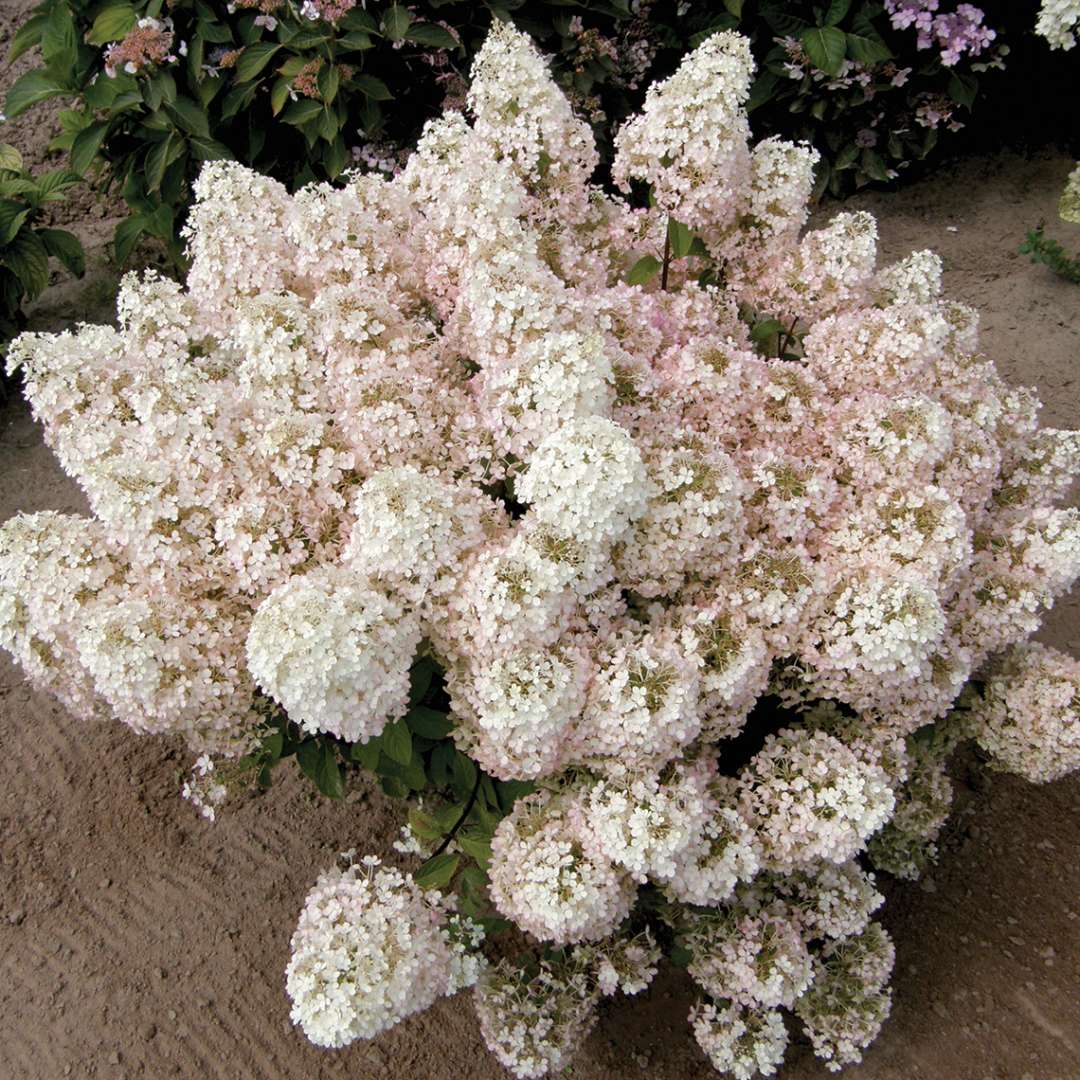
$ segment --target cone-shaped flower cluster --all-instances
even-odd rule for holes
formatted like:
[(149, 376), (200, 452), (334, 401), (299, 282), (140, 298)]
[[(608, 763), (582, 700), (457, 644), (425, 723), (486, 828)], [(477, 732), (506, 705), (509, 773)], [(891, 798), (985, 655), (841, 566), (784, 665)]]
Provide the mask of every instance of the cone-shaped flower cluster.
[[(296, 193), (230, 162), (205, 166), (188, 228), (192, 266), (186, 288), (154, 276), (124, 279), (117, 326), (21, 337), (10, 350), (50, 445), (86, 493), (94, 516), (22, 515), (0, 529), (0, 643), (77, 715), (115, 714), (138, 731), (179, 733), (201, 752), (243, 753), (259, 724), (256, 689), (275, 699), (304, 730), (365, 743), (407, 710), (409, 660), (424, 639), (445, 670), (457, 746), (494, 778), (537, 783), (493, 831), (490, 899), (526, 932), (570, 950), (530, 973), (495, 967), (476, 990), (483, 1030), (496, 1055), (521, 1077), (559, 1069), (589, 1028), (600, 995), (643, 988), (655, 967), (655, 947), (624, 925), (645, 882), (689, 956), (689, 971), (707, 997), (692, 1013), (693, 1032), (717, 1067), (739, 1077), (774, 1071), (784, 1052), (788, 1009), (831, 1065), (855, 1060), (887, 1015), (892, 946), (868, 916), (881, 897), (853, 860), (876, 834), (887, 866), (913, 873), (948, 809), (948, 781), (908, 738), (947, 713), (973, 672), (994, 653), (1025, 641), (1080, 571), (1078, 513), (1058, 508), (1080, 459), (1079, 435), (1038, 427), (1034, 394), (1007, 386), (978, 349), (975, 312), (940, 298), (941, 263), (927, 251), (877, 270), (873, 218), (848, 212), (803, 235), (816, 154), (775, 139), (751, 146), (745, 109), (753, 69), (746, 40), (728, 33), (708, 38), (617, 136), (613, 175), (627, 199), (590, 184), (596, 151), (527, 38), (500, 24), (478, 56), (468, 110), (430, 123), (406, 169), (392, 181), (366, 175)], [(321, 878), (298, 928), (288, 980), (298, 1022), (321, 1044), (369, 1036), (463, 984), (442, 911), (394, 871)], [(1040, 647), (1022, 647), (969, 716), (970, 731), (1005, 766), (1046, 780), (1080, 764), (1077, 665)], [(725, 751), (766, 693), (784, 715), (732, 766)], [(641, 183), (655, 196), (648, 209), (628, 199)]]

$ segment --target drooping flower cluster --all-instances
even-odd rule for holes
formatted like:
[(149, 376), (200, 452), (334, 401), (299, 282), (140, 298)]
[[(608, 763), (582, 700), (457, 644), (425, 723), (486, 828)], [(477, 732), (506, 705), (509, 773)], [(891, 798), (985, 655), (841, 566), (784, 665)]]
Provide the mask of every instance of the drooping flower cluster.
[[(498, 913), (560, 953), (524, 971), (496, 965), (475, 994), (486, 1041), (520, 1077), (559, 1069), (589, 1028), (599, 996), (642, 989), (656, 965), (641, 886), (691, 954), (689, 970), (707, 996), (691, 1017), (698, 1040), (717, 1066), (740, 1076), (775, 1069), (787, 1038), (781, 1008), (793, 1011), (829, 1063), (854, 1061), (888, 1014), (889, 943), (868, 921), (881, 896), (852, 860), (869, 845), (894, 872), (917, 869), (944, 816), (948, 783), (910, 738), (948, 714), (972, 673), (995, 653), (1021, 644), (970, 720), (975, 736), (1005, 765), (1046, 779), (1074, 766), (1075, 671), (1023, 643), (1080, 571), (1079, 515), (1059, 507), (1080, 459), (1080, 435), (1039, 428), (1034, 395), (1007, 386), (978, 349), (975, 313), (940, 297), (941, 262), (927, 251), (878, 270), (874, 219), (849, 212), (803, 234), (816, 154), (774, 138), (751, 147), (745, 110), (752, 70), (746, 41), (728, 33), (709, 37), (617, 137), (613, 174), (624, 191), (650, 184), (649, 207), (591, 185), (596, 149), (527, 38), (500, 24), (478, 57), (467, 109), (431, 123), (402, 173), (296, 192), (226, 161), (205, 166), (189, 226), (190, 274), (185, 288), (152, 275), (122, 284), (119, 327), (21, 337), (10, 350), (50, 444), (86, 493), (94, 517), (26, 514), (0, 528), (0, 643), (79, 716), (116, 715), (138, 731), (181, 735), (199, 752), (242, 755), (261, 734), (268, 698), (301, 730), (363, 751), (410, 707), (409, 663), (422, 644), (444, 673), (450, 711), (441, 750), (470, 757), (475, 777), (517, 786), (473, 868)], [(369, 1037), (477, 975), (476, 934), (453, 931), (447, 908), (398, 871), (354, 868), (320, 878), (298, 927), (288, 981), (298, 1023), (323, 1045)], [(665, 264), (648, 282), (628, 273), (648, 255)]]

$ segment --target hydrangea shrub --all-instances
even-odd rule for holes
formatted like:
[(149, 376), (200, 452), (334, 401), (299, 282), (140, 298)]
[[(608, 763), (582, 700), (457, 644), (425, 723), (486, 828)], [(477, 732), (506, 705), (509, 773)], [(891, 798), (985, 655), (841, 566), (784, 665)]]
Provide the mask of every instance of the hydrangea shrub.
[[(817, 154), (804, 144), (750, 140), (745, 106), (754, 71), (747, 40), (728, 32), (708, 37), (617, 134), (613, 173), (626, 197), (594, 186), (595, 145), (527, 37), (498, 24), (478, 54), (466, 108), (431, 122), (401, 175), (287, 189), (232, 162), (205, 166), (188, 230), (191, 271), (185, 288), (153, 274), (123, 281), (117, 326), (20, 337), (11, 350), (50, 445), (87, 494), (93, 516), (22, 514), (0, 529), (0, 643), (76, 716), (116, 715), (138, 732), (179, 735), (200, 755), (186, 792), (209, 817), (238, 782), (267, 783), (277, 762), (290, 756), (331, 797), (363, 766), (412, 804), (399, 852), (424, 860), (409, 873), (370, 856), (320, 876), (301, 913), (286, 981), (296, 1023), (319, 1046), (368, 1038), (469, 984), (487, 1046), (518, 1077), (544, 1077), (569, 1063), (607, 996), (645, 990), (664, 956), (686, 968), (701, 996), (689, 1015), (693, 1034), (718, 1071), (741, 1078), (775, 1073), (794, 1024), (832, 1070), (858, 1060), (889, 1014), (893, 945), (873, 916), (882, 902), (870, 865), (914, 877), (932, 854), (950, 803), (944, 760), (958, 739), (972, 736), (999, 765), (1043, 782), (1080, 766), (1080, 671), (1075, 660), (1026, 640), (1080, 571), (1078, 511), (1059, 508), (1080, 459), (1080, 434), (1039, 427), (1035, 394), (1008, 386), (978, 349), (976, 312), (940, 297), (941, 262), (927, 251), (878, 269), (872, 216), (847, 212), (804, 232)], [(533, 954), (513, 962), (500, 931)]]

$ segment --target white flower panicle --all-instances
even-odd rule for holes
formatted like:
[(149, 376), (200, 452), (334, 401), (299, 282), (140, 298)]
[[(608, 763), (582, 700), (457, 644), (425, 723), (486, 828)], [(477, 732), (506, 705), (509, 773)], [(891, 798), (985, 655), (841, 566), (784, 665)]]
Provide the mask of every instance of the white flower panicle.
[(287, 970), (287, 990), (293, 1003), (292, 1019), (317, 1046), (341, 1047), (357, 1039), (369, 1039), (444, 996), (473, 983), (479, 975), (479, 965), (464, 956), (482, 935), (475, 926), (465, 929), (459, 919), (454, 927), (438, 893), (423, 893), (408, 875), (379, 865), (379, 859), (370, 856), (344, 870), (331, 870), (323, 873), (305, 903), (292, 943), (292, 955)]
[[(293, 193), (231, 161), (205, 164), (186, 229), (192, 268), (185, 286), (153, 274), (123, 279), (116, 326), (19, 336), (7, 352), (51, 448), (86, 495), (91, 515), (21, 514), (0, 528), (0, 641), (33, 681), (82, 718), (117, 717), (137, 731), (181, 736), (199, 762), (185, 793), (207, 817), (254, 760), (269, 717), (310, 734), (367, 744), (410, 710), (410, 667), (420, 651), (445, 674), (449, 736), (414, 735), (411, 778), (468, 757), (483, 774), (472, 818), (447, 855), (471, 904), (485, 863), (491, 904), (546, 956), (526, 972), (498, 965), (475, 994), (485, 1041), (519, 1077), (562, 1069), (592, 1024), (600, 997), (642, 990), (656, 970), (655, 917), (688, 941), (693, 974), (709, 996), (691, 1017), (697, 1039), (716, 1066), (737, 1077), (774, 1073), (788, 1039), (778, 1008), (792, 1009), (831, 1068), (855, 1060), (887, 1016), (891, 946), (869, 920), (881, 897), (857, 859), (909, 876), (931, 860), (951, 794), (944, 767), (955, 729), (975, 738), (999, 766), (1045, 782), (1080, 768), (1079, 662), (1027, 641), (1080, 574), (1080, 511), (1063, 508), (1080, 463), (1080, 433), (1040, 427), (1035, 393), (1008, 386), (979, 348), (978, 314), (941, 296), (942, 262), (924, 250), (879, 270), (874, 218), (845, 212), (805, 232), (817, 154), (777, 138), (751, 144), (746, 107), (753, 71), (749, 42), (733, 32), (708, 35), (616, 135), (612, 192), (593, 183), (597, 148), (528, 36), (498, 21), (478, 54), (466, 110), (431, 122), (398, 176), (352, 175)], [(298, 1023), (324, 1046), (370, 1036), (481, 975), (479, 930), (400, 872), (372, 866), (323, 875), (300, 919), (288, 981)], [(1038, 27), (1062, 48), (1074, 44), (1075, 5), (1045, 3)], [(640, 284), (630, 269), (667, 248), (666, 267)], [(978, 669), (990, 672), (983, 695), (964, 690)]]

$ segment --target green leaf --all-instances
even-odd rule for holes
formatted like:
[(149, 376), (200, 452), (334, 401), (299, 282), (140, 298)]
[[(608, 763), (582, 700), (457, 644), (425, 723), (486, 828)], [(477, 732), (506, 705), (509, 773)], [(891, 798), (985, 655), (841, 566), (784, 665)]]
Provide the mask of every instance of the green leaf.
[(464, 754), (459, 751), (454, 756), (451, 767), (451, 777), (453, 786), (460, 797), (467, 798), (471, 793), (475, 785), (477, 777), (477, 769), (472, 760)]
[(102, 143), (109, 129), (109, 122), (99, 122), (83, 129), (77, 134), (72, 145), (69, 162), (73, 171), (80, 174), (84, 174), (98, 154)]
[(459, 845), (464, 852), (476, 861), (482, 869), (487, 870), (492, 856), (490, 839), (459, 833), (456, 838)]
[(121, 264), (125, 263), (129, 257), (141, 235), (146, 231), (148, 222), (146, 216), (141, 214), (131, 216), (120, 222), (116, 228), (114, 236), (114, 249), (116, 261)]
[(317, 784), (319, 772), (322, 761), (322, 750), (320, 742), (314, 738), (309, 738), (301, 742), (297, 749), (296, 755), (298, 763), (304, 775)]
[(353, 77), (353, 82), (366, 97), (374, 101), (391, 100), (393, 96), (384, 82), (379, 78), (366, 74), (358, 74)]
[(860, 10), (855, 16), (852, 22), (852, 30), (846, 34), (846, 47), (848, 56), (856, 62), (868, 65), (881, 63), (891, 59), (893, 54), (866, 14)]
[(380, 757), (377, 771), (380, 776), (389, 776), (399, 779), (411, 790), (420, 791), (428, 786), (428, 780), (423, 765), (423, 759), (415, 749), (409, 763), (402, 764), (390, 758), (384, 752)]
[(970, 110), (974, 104), (978, 88), (978, 82), (976, 78), (969, 74), (954, 72), (950, 78), (948, 86), (949, 96), (955, 101)]
[(324, 64), (318, 74), (317, 85), (322, 100), (326, 106), (331, 105), (336, 97), (340, 83), (340, 70), (336, 65)]
[(651, 255), (645, 255), (637, 261), (626, 276), (627, 283), (634, 285), (641, 285), (646, 283), (650, 280), (660, 271), (662, 264), (658, 259)]
[(404, 799), (408, 797), (410, 793), (409, 787), (401, 780), (397, 777), (388, 775), (380, 777), (380, 786), (384, 793), (392, 798), (399, 799)]
[(424, 890), (437, 889), (445, 889), (451, 882), (457, 870), (460, 859), (460, 854), (445, 852), (430, 859), (421, 866), (413, 876), (414, 880), (419, 887)]
[(448, 736), (453, 728), (453, 723), (447, 714), (422, 706), (414, 706), (406, 715), (405, 720), (409, 728), (418, 735), (435, 740), (439, 740)]
[(209, 138), (210, 134), (208, 117), (203, 109), (190, 98), (177, 96), (174, 101), (166, 105), (166, 113), (176, 121), (182, 129), (192, 135)]
[(337, 41), (338, 48), (343, 52), (356, 51), (364, 51), (373, 47), (373, 42), (369, 34), (361, 31), (355, 31), (346, 34)]
[(452, 34), (443, 27), (433, 23), (422, 23), (420, 24), (412, 24), (404, 35), (408, 40), (435, 48), (455, 50), (460, 48), (459, 44)]
[(812, 64), (819, 70), (829, 75), (835, 76), (839, 73), (847, 48), (847, 38), (843, 31), (831, 26), (810, 28), (802, 32), (801, 41)]
[(374, 772), (378, 765), (380, 754), (379, 738), (374, 738), (365, 743), (357, 743), (352, 745), (350, 749), (350, 757), (352, 761), (359, 763), (367, 770)]
[(14, 147), (5, 143), (0, 143), (0, 169), (16, 172), (21, 172), (23, 168), (23, 159), (21, 153)]
[(384, 33), (392, 42), (402, 39), (406, 34), (412, 21), (410, 14), (404, 7), (395, 3), (382, 16), (381, 25)]
[(410, 704), (415, 705), (421, 702), (428, 692), (437, 667), (435, 661), (429, 656), (423, 656), (415, 661), (410, 670)]
[(90, 30), (85, 39), (88, 44), (98, 46), (121, 40), (134, 26), (138, 17), (134, 8), (125, 3), (104, 8), (95, 19)]
[(4, 111), (8, 119), (13, 119), (34, 105), (57, 96), (71, 93), (42, 69), (35, 69), (26, 73), (13, 84), (6, 96)]
[(824, 25), (829, 26), (835, 26), (841, 22), (846, 16), (851, 6), (851, 0), (831, 0), (824, 18)]
[(30, 213), (32, 208), (21, 202), (4, 198), (0, 203), (0, 247), (5, 246), (11, 242), (17, 234)]
[(402, 765), (408, 765), (412, 758), (412, 737), (408, 726), (404, 720), (398, 720), (384, 728), (380, 737), (382, 749), (391, 759)]
[(709, 252), (702, 238), (698, 236), (694, 236), (691, 242), (688, 255), (698, 257), (709, 257)]
[(256, 77), (282, 46), (277, 43), (256, 43), (245, 47), (235, 65), (236, 81), (240, 83), (247, 82)]
[(175, 136), (170, 134), (167, 138), (152, 145), (146, 156), (145, 167), (145, 177), (148, 191), (155, 192), (159, 189), (167, 167)]
[(47, 67), (60, 79), (67, 80), (71, 78), (78, 58), (78, 42), (74, 18), (71, 11), (68, 7), (53, 6), (49, 19), (42, 32), (41, 39), (41, 51)]
[(260, 748), (260, 753), (263, 759), (270, 763), (276, 762), (281, 758), (284, 747), (284, 733), (279, 730), (268, 735), (261, 741)]
[(859, 155), (859, 147), (854, 143), (848, 143), (845, 147), (838, 152), (833, 162), (833, 168), (838, 171), (852, 167)]
[(72, 187), (80, 183), (82, 179), (77, 173), (66, 169), (52, 170), (39, 177), (37, 181), (37, 186), (41, 203), (61, 201), (65, 192)]
[(30, 229), (21, 229), (0, 254), (0, 261), (15, 273), (23, 287), (29, 300), (35, 299), (47, 287), (49, 278), (48, 263), (48, 255), (43, 243)]
[(420, 839), (424, 841), (438, 843), (442, 838), (445, 832), (432, 816), (421, 809), (413, 807), (408, 814), (408, 822), (410, 830)]
[(303, 125), (322, 114), (322, 107), (321, 103), (309, 98), (305, 98), (291, 103), (282, 116), (283, 122), (297, 126)]
[(456, 749), (452, 743), (446, 742), (436, 746), (432, 753), (429, 774), (433, 783), (437, 786), (442, 787), (449, 785), (452, 773), (453, 763), (457, 755)]
[(15, 34), (7, 58), (8, 64), (13, 63), (17, 58), (30, 49), (38, 46), (49, 17), (48, 12), (42, 12), (34, 15), (23, 24)]
[(752, 341), (759, 346), (767, 342), (772, 337), (781, 333), (784, 328), (782, 323), (778, 320), (774, 318), (770, 318), (761, 321), (755, 324), (749, 333)]
[(56, 258), (74, 275), (82, 277), (85, 272), (85, 256), (82, 245), (73, 234), (65, 230), (50, 228), (42, 228), (35, 230), (49, 255)]
[(743, 4), (744, 0), (724, 0), (724, 6), (728, 12), (736, 19), (742, 19)]
[(201, 161), (214, 160), (233, 160), (234, 156), (227, 146), (213, 139), (199, 136), (192, 136), (188, 142), (194, 159)]
[(275, 82), (271, 91), (270, 99), (272, 112), (275, 117), (280, 113), (289, 95), (290, 89), (290, 85), (289, 80), (283, 77), (279, 77)]
[(681, 258), (689, 254), (692, 242), (692, 233), (688, 227), (673, 218), (668, 218), (667, 236), (671, 251), (674, 257)]
[(336, 752), (332, 744), (325, 742), (322, 746), (316, 777), (316, 783), (319, 790), (328, 797), (339, 800), (344, 798), (345, 789), (343, 780), (337, 760)]
[(533, 792), (536, 788), (531, 782), (519, 780), (496, 781), (496, 789), (501, 810), (504, 814), (509, 813), (517, 799)]
[(671, 949), (668, 954), (668, 958), (675, 967), (686, 969), (693, 960), (693, 954), (683, 946), (676, 944)]

